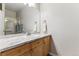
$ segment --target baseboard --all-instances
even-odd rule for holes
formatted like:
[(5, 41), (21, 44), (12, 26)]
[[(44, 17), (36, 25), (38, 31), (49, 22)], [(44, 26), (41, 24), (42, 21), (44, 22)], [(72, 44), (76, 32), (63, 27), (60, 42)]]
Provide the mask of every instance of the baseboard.
[(50, 55), (53, 56), (59, 56), (57, 54), (49, 52)]

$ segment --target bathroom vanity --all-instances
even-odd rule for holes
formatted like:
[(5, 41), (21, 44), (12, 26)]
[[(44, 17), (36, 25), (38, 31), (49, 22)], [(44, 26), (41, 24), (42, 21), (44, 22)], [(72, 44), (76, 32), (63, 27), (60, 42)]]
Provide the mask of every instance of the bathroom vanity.
[[(23, 40), (22, 39), (20, 40), (19, 38), (18, 41), (16, 40), (15, 41), (17, 41), (15, 44), (14, 43), (7, 43), (5, 46), (3, 45), (3, 43), (5, 43), (6, 41), (2, 43), (2, 46), (4, 46), (4, 47), (1, 48), (0, 46), (0, 54), (1, 56), (45, 56), (48, 55), (49, 49), (50, 49), (50, 40), (51, 40), (51, 35), (50, 34), (45, 34), (43, 35), (43, 34), (40, 34), (40, 35), (29, 35), (29, 36), (27, 36), (25, 35), (25, 36), (22, 36), (22, 37), (25, 37), (25, 39), (23, 39)], [(18, 37), (21, 37), (21, 36), (18, 36)], [(10, 41), (7, 41), (7, 42), (10, 42)], [(21, 40), (23, 41), (22, 43)], [(25, 36), (26, 36), (26, 37)], [(11, 40), (11, 39), (10, 40)], [(13, 39), (14, 40), (14, 39)], [(20, 41), (19, 40), (20, 40)], [(1, 44), (1, 43), (0, 43)], [(8, 44), (8, 45), (7, 44)], [(10, 45), (9, 45), (10, 44)]]

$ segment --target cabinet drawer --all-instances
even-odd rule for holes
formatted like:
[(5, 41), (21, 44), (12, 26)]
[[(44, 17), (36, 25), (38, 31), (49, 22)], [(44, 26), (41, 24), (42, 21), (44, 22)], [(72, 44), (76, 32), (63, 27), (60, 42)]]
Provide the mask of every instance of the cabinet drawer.
[(2, 52), (3, 57), (4, 56), (16, 56), (20, 55), (25, 52), (29, 50), (31, 47), (31, 45), (30, 44), (26, 44), (12, 49), (10, 49), (9, 50)]
[(38, 46), (43, 44), (43, 40), (41, 39), (38, 40), (31, 43), (32, 44), (32, 48), (38, 47)]

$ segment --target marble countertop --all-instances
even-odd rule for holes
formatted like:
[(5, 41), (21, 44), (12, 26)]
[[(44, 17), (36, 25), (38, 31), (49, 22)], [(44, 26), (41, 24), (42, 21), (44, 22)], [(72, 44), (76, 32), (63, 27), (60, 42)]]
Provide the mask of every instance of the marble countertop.
[(0, 52), (2, 52), (9, 49), (14, 48), (23, 44), (28, 43), (43, 37), (50, 35), (51, 34), (33, 34), (29, 35), (23, 34), (16, 34), (14, 35), (1, 36), (0, 39)]

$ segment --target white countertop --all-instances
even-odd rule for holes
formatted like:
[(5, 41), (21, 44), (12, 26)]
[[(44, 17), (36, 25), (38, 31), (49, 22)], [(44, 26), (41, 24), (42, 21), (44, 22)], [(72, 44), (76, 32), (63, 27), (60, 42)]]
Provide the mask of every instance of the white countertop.
[(19, 45), (24, 43), (28, 43), (39, 38), (44, 37), (49, 35), (51, 34), (33, 34), (29, 35), (23, 34), (16, 34), (14, 35), (1, 36), (0, 39), (0, 52), (13, 48)]

